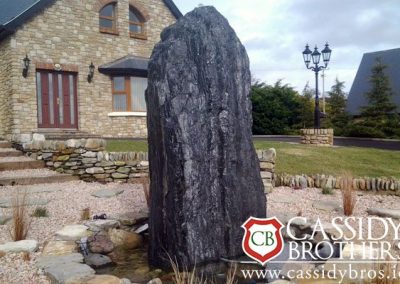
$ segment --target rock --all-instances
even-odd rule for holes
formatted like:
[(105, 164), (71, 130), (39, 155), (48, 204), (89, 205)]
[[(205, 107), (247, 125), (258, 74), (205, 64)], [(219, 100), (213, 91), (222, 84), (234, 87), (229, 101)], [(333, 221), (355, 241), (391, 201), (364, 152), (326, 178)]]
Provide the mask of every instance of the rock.
[(120, 225), (118, 221), (114, 220), (107, 219), (105, 220), (100, 219), (98, 220), (91, 220), (84, 223), (85, 226), (89, 227), (90, 230), (95, 231), (103, 231), (101, 230), (107, 231), (112, 228), (118, 228)]
[(70, 156), (68, 155), (61, 155), (63, 156), (59, 156), (55, 159), (59, 162), (64, 162), (69, 160), (70, 158)]
[(117, 179), (125, 179), (129, 177), (129, 175), (127, 174), (117, 173), (113, 173), (111, 174), (112, 178)]
[[(140, 213), (132, 212), (128, 212), (120, 214), (110, 217), (112, 218), (119, 221), (122, 225), (129, 226), (135, 225), (137, 222), (137, 218)], [(144, 217), (147, 217), (148, 219), (148, 215)]]
[(88, 168), (86, 169), (86, 173), (93, 174), (103, 174), (105, 172), (103, 168), (99, 167), (91, 167), (93, 168)]
[[(87, 284), (124, 284), (123, 280), (118, 278), (118, 277), (110, 275), (95, 275), (95, 276), (86, 282), (84, 283)], [(129, 284), (131, 283), (129, 280)]]
[(83, 158), (82, 161), (83, 164), (93, 164), (97, 163), (97, 158)]
[(333, 189), (335, 184), (334, 181), (334, 180), (333, 176), (328, 176), (328, 178), (325, 186), (328, 188), (329, 188)]
[[(242, 224), (251, 216), (262, 218), (266, 216), (266, 199), (259, 169), (259, 162), (253, 145), (251, 128), (252, 120), (250, 93), (251, 79), (248, 56), (244, 47), (227, 21), (214, 7), (206, 6), (197, 8), (163, 31), (161, 35), (161, 42), (155, 46), (149, 63), (148, 78), (148, 87), (146, 92), (151, 191), (150, 237), (149, 260), (153, 266), (170, 266), (167, 254), (190, 267), (196, 264), (225, 257), (234, 257), (243, 253), (241, 244), (243, 236)], [(214, 224), (211, 231), (207, 224)]]
[(0, 251), (5, 253), (9, 253), (28, 252), (35, 252), (38, 248), (38, 242), (35, 240), (20, 240), (22, 241), (10, 242), (0, 245)]
[(107, 235), (98, 235), (94, 236), (89, 236), (88, 239), (88, 244), (89, 250), (93, 253), (107, 254), (112, 252), (114, 249), (114, 245), (113, 243)]
[(53, 266), (49, 267), (44, 270), (46, 275), (51, 279), (51, 283), (63, 283), (67, 284), (72, 283), (77, 283), (76, 280), (78, 279), (87, 277), (95, 274), (95, 270), (94, 270), (89, 266), (85, 264), (76, 263), (72, 262), (73, 263), (66, 263), (61, 266)]
[(312, 205), (314, 208), (325, 211), (338, 211), (341, 209), (341, 205), (337, 202), (333, 201), (317, 201), (312, 204)]
[(116, 161), (115, 160), (114, 165), (119, 167), (127, 165), (126, 164), (126, 162), (122, 161)]
[(91, 138), (86, 140), (85, 148), (89, 150), (97, 150), (104, 149), (104, 148), (106, 144), (105, 140), (101, 139), (91, 139)]
[(92, 196), (100, 198), (109, 198), (114, 197), (118, 195), (123, 193), (125, 191), (121, 189), (112, 190), (108, 189), (101, 189), (91, 194)]
[[(27, 198), (25, 201), (25, 205), (28, 206), (43, 206), (47, 205), (50, 201), (45, 199), (41, 199)], [(14, 206), (13, 201), (11, 198), (7, 198), (3, 199), (0, 199), (0, 207), (3, 208), (11, 208)]]
[(162, 284), (162, 282), (160, 278), (156, 278), (154, 279), (153, 279), (146, 284)]
[(120, 279), (121, 283), (119, 284), (132, 284), (132, 283), (129, 279), (125, 278)]
[(129, 174), (131, 170), (130, 168), (123, 167), (119, 167), (117, 170), (118, 173), (127, 174)]
[(141, 246), (143, 241), (142, 237), (138, 234), (117, 229), (111, 229), (109, 232), (109, 236), (111, 241), (117, 246), (122, 246), (127, 249), (133, 249), (137, 248)]
[(97, 158), (97, 154), (96, 152), (88, 151), (87, 152), (82, 154), (81, 156), (87, 158)]
[(72, 254), (60, 255), (56, 255), (42, 256), (38, 258), (35, 264), (38, 268), (44, 269), (48, 268), (52, 266), (62, 266), (69, 263), (83, 263), (83, 258), (82, 254), (78, 253), (70, 253)]
[(44, 256), (49, 255), (64, 255), (71, 254), (77, 252), (77, 244), (73, 241), (49, 241), (45, 246), (43, 249), (42, 255)]
[(4, 225), (13, 218), (11, 217), (13, 216), (0, 216), (0, 225)]
[(304, 189), (307, 188), (307, 180), (304, 176), (300, 176), (299, 179), (299, 184), (300, 188)]
[(381, 217), (387, 218), (400, 219), (400, 210), (393, 209), (375, 208), (370, 208), (366, 210), (369, 215), (375, 215)]
[(32, 137), (32, 141), (44, 141), (46, 140), (45, 135), (37, 133), (34, 133)]
[(107, 256), (100, 254), (90, 254), (85, 257), (85, 263), (93, 268), (100, 268), (111, 265), (113, 263), (111, 259)]
[(78, 148), (82, 147), (82, 141), (77, 139), (70, 139), (66, 141), (66, 146), (69, 148)]
[(68, 225), (59, 231), (55, 233), (57, 239), (62, 240), (72, 240), (74, 241), (79, 240), (83, 237), (89, 236), (92, 233), (88, 231), (88, 227), (83, 225)]

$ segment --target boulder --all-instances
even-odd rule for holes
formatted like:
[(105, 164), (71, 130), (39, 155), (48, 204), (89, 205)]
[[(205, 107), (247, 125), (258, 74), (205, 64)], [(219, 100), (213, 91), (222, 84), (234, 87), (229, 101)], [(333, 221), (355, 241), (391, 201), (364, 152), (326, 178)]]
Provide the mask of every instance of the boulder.
[(42, 255), (44, 256), (49, 255), (65, 255), (77, 252), (77, 245), (75, 241), (49, 241), (45, 246), (43, 249)]
[(77, 263), (71, 262), (73, 263), (66, 263), (63, 265), (53, 266), (49, 267), (44, 270), (45, 274), (50, 278), (51, 283), (66, 283), (64, 284), (73, 283), (78, 283), (74, 280), (81, 278), (84, 278), (95, 274), (95, 270), (94, 270), (89, 266), (85, 264)]
[(78, 253), (70, 253), (72, 254), (60, 255), (56, 255), (42, 256), (36, 261), (35, 265), (39, 268), (44, 269), (48, 268), (52, 266), (62, 266), (69, 263), (75, 263), (80, 264), (78, 263), (83, 263), (83, 258), (82, 254)]
[(104, 149), (104, 148), (106, 144), (105, 140), (101, 139), (94, 139), (91, 138), (87, 139), (85, 144), (85, 148), (89, 150), (100, 150)]
[(13, 218), (11, 217), (13, 216), (0, 215), (0, 225), (4, 225)]
[(107, 235), (103, 235), (99, 234), (101, 235), (92, 236), (88, 237), (88, 244), (89, 250), (93, 253), (107, 254), (112, 252), (114, 249), (114, 245), (113, 243)]
[(46, 140), (45, 135), (37, 133), (34, 133), (32, 137), (32, 141), (44, 141)]
[(28, 252), (35, 252), (38, 248), (38, 242), (35, 240), (20, 240), (22, 241), (10, 242), (0, 245), (0, 252), (9, 253)]
[(161, 35), (161, 41), (155, 46), (149, 64), (148, 87), (146, 93), (151, 188), (150, 241), (149, 256), (150, 264), (162, 267), (170, 267), (168, 255), (179, 263), (190, 267), (200, 263), (214, 262), (223, 257), (235, 257), (243, 253), (241, 244), (243, 236), (242, 224), (251, 216), (262, 218), (266, 216), (266, 199), (260, 173), (259, 162), (252, 141), (252, 118), (250, 94), (251, 80), (248, 57), (245, 49), (226, 19), (213, 7), (205, 6), (197, 8), (163, 31)]
[(139, 247), (142, 245), (143, 239), (139, 234), (117, 229), (111, 229), (109, 232), (109, 236), (111, 241), (117, 246), (121, 246), (127, 249), (134, 249)]
[(116, 220), (107, 219), (105, 220), (100, 219), (98, 220), (92, 220), (85, 222), (85, 226), (89, 227), (90, 230), (95, 231), (103, 231), (101, 230), (107, 231), (112, 228), (118, 228), (120, 225), (118, 221)]
[(70, 240), (75, 241), (79, 240), (83, 237), (89, 236), (92, 233), (88, 231), (88, 227), (83, 225), (68, 225), (61, 229), (62, 230), (56, 232), (55, 234), (57, 239), (60, 240)]
[(121, 189), (112, 190), (110, 189), (101, 189), (91, 194), (92, 196), (100, 198), (109, 198), (114, 197), (118, 195), (123, 193), (125, 191)]
[(109, 257), (101, 254), (90, 254), (85, 257), (85, 263), (93, 268), (100, 268), (112, 265), (113, 262), (112, 261)]
[(393, 209), (377, 208), (370, 208), (366, 210), (369, 215), (374, 215), (380, 217), (387, 218), (400, 219), (400, 210)]

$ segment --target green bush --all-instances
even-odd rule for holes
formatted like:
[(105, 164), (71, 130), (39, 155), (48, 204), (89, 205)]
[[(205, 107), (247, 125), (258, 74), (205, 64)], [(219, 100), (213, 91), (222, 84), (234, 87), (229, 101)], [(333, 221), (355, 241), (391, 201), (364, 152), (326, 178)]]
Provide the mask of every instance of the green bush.
[(326, 195), (330, 195), (334, 194), (334, 192), (332, 188), (330, 187), (324, 187), (322, 190), (322, 194)]
[(42, 207), (37, 207), (32, 214), (32, 217), (37, 217), (39, 218), (44, 217), (48, 217), (48, 213), (46, 208)]

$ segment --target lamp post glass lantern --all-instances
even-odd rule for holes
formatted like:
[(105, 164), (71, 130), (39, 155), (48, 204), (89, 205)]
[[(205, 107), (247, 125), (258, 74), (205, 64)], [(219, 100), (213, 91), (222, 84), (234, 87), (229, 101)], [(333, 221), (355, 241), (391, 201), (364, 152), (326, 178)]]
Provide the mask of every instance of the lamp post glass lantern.
[[(303, 59), (307, 69), (309, 69), (315, 72), (315, 91), (316, 89), (315, 98), (314, 122), (314, 128), (319, 130), (320, 126), (320, 119), (322, 115), (319, 109), (319, 104), (318, 81), (318, 73), (323, 70), (327, 69), (328, 64), (330, 60), (332, 50), (329, 48), (329, 44), (327, 42), (324, 49), (320, 53), (317, 48), (319, 47), (315, 46), (314, 51), (311, 51), (308, 44), (307, 44), (303, 53)], [(325, 65), (319, 65), (321, 58), (322, 54), (322, 59)], [(312, 61), (312, 65), (310, 66), (311, 61)]]

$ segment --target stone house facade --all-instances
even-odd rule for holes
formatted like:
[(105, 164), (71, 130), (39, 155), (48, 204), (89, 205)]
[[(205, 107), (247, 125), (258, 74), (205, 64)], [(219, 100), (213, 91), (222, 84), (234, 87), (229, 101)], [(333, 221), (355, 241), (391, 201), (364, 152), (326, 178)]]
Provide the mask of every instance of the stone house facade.
[[(173, 23), (182, 15), (171, 0), (24, 0), (20, 1), (4, 0), (0, 5), (0, 42), (0, 138), (21, 142), (29, 140), (33, 133), (41, 133), (47, 135), (83, 136), (88, 135), (106, 137), (146, 137), (147, 133), (144, 94), (147, 84), (147, 63), (154, 46), (159, 40), (161, 31)], [(29, 61), (29, 68), (24, 67), (24, 63)]]

